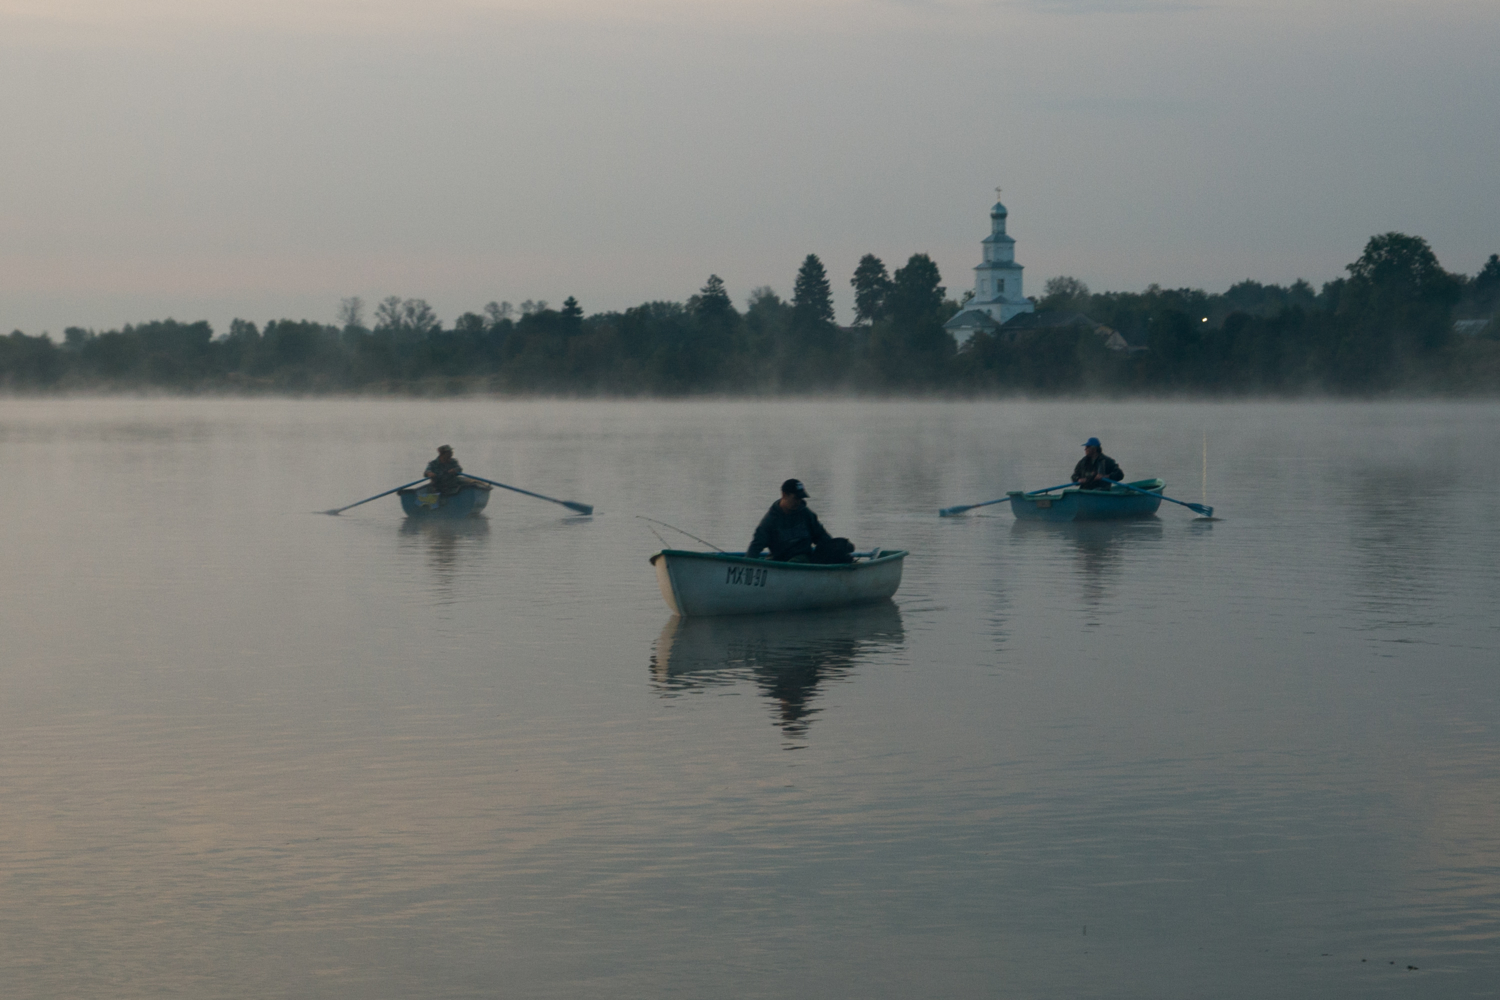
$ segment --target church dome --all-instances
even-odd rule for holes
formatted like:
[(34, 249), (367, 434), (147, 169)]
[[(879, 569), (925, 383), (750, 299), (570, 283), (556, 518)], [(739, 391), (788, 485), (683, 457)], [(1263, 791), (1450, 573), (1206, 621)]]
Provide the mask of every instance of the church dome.
[(1005, 206), (1000, 202), (998, 200), (992, 208), (990, 213), (992, 217), (1004, 217), (1008, 215), (1008, 211)]

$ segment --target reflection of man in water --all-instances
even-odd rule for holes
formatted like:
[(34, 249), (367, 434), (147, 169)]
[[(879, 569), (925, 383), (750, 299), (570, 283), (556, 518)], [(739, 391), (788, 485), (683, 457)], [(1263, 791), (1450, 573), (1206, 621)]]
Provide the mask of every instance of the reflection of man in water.
[(1083, 489), (1109, 489), (1109, 480), (1118, 481), (1123, 480), (1123, 471), (1115, 460), (1103, 453), (1100, 440), (1096, 437), (1091, 437), (1084, 443), (1085, 457), (1076, 464), (1071, 479)]
[(813, 717), (821, 710), (813, 705), (821, 680), (845, 676), (852, 670), (853, 652), (857, 644), (854, 640), (845, 640), (839, 649), (818, 649), (802, 651), (801, 657), (788, 657), (784, 663), (757, 663), (754, 673), (756, 683), (766, 697), (775, 702), (780, 727), (789, 735), (798, 736), (806, 734)]
[(771, 559), (784, 562), (839, 563), (852, 562), (852, 546), (847, 539), (833, 539), (806, 504), (808, 494), (801, 482), (795, 479), (788, 479), (781, 485), (781, 498), (771, 506), (760, 522), (745, 555), (757, 559), (763, 550), (769, 549)]
[(445, 444), (438, 448), (438, 457), (427, 464), (424, 476), (430, 480), (432, 488), (441, 495), (450, 496), (457, 494), (462, 488), (461, 476), (462, 468), (454, 458), (451, 446)]

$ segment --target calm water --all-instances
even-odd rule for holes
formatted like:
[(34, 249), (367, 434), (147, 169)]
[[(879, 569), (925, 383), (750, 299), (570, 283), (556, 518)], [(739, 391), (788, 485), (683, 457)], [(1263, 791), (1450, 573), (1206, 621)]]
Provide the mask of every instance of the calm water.
[[(1463, 997), (1500, 995), (1500, 496), (1493, 483), (1497, 405), (601, 404), (457, 402), (1, 401), (6, 527), (0, 554), (0, 987), (7, 997)], [(647, 514), (738, 549), (786, 476), (804, 478), (834, 533), (913, 552), (894, 606), (795, 618), (673, 621), (655, 588)], [(1001, 505), (946, 521), (936, 509), (1063, 481), (1092, 433), (1134, 478), (1160, 474), (1174, 496), (1217, 506), (1212, 523), (1165, 503), (1158, 519), (1115, 526), (1020, 526)], [(311, 514), (413, 479), (443, 441), (472, 472), (599, 507), (593, 519), (497, 490), (485, 520), (450, 529), (407, 527), (392, 496), (334, 518)]]

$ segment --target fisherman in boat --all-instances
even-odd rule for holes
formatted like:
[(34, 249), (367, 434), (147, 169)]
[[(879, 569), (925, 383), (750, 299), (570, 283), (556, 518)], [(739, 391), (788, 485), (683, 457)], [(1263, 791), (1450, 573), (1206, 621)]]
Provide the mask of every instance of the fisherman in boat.
[(827, 564), (852, 563), (853, 545), (845, 538), (832, 538), (806, 503), (809, 494), (798, 479), (788, 479), (781, 485), (781, 498), (771, 506), (760, 522), (745, 555), (750, 558), (760, 558), (762, 550), (769, 550), (770, 558), (776, 561)]
[(438, 457), (428, 463), (424, 475), (430, 482), (431, 488), (443, 497), (450, 497), (460, 492), (463, 487), (461, 465), (454, 459), (452, 447), (445, 444), (438, 448)]
[(1085, 457), (1076, 464), (1071, 479), (1081, 489), (1110, 489), (1110, 481), (1123, 481), (1123, 471), (1116, 461), (1103, 453), (1100, 440), (1096, 437), (1091, 437), (1084, 443)]

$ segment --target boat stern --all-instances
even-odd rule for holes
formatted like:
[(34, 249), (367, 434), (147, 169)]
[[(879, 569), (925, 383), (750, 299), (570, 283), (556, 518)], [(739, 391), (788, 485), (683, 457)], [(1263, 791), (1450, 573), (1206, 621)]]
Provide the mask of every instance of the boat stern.
[(487, 506), (491, 488), (466, 482), (456, 495), (443, 496), (427, 487), (399, 490), (398, 494), (404, 513), (409, 517), (441, 517), (458, 518), (476, 515)]
[(655, 569), (659, 588), (666, 603), (674, 614), (684, 616), (675, 591), (671, 576), (669, 561), (663, 552), (659, 552), (650, 557), (650, 561)]
[(1070, 494), (1029, 496), (1021, 491), (1011, 491), (1006, 495), (1010, 497), (1013, 514), (1019, 520), (1029, 520), (1058, 522), (1075, 520), (1076, 509), (1069, 499)]

